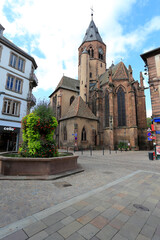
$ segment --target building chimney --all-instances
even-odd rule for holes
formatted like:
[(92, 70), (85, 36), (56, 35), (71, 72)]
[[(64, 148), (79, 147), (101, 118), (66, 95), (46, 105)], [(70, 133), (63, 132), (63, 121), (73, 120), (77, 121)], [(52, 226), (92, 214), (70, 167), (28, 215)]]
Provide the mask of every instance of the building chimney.
[(0, 23), (0, 37), (3, 36), (3, 32), (5, 29)]

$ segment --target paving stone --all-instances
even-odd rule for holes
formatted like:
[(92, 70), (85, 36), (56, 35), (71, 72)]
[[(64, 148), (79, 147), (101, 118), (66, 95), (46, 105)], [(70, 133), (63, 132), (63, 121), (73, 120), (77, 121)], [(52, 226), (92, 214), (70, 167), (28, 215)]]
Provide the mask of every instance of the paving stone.
[(111, 239), (114, 240), (128, 240), (128, 239), (122, 236), (118, 233)]
[(147, 221), (147, 225), (148, 224), (153, 227), (157, 227), (158, 226), (160, 222), (160, 218), (156, 216), (150, 215)]
[(56, 212), (58, 213), (55, 213), (41, 220), (48, 226), (50, 226), (63, 219), (64, 218), (66, 218), (66, 215), (65, 214), (61, 212)]
[(46, 238), (45, 240), (64, 240), (64, 239), (60, 234), (56, 232), (57, 233), (54, 233)]
[(120, 211), (124, 209), (126, 207), (124, 206), (119, 204), (115, 204), (111, 207), (114, 208)]
[(64, 224), (61, 222), (57, 222), (56, 224), (52, 225), (45, 229), (45, 230), (48, 234), (49, 235), (59, 230), (64, 227)]
[(24, 240), (28, 239), (28, 237), (23, 230), (20, 230), (10, 235), (3, 238), (2, 240)]
[(141, 231), (141, 234), (151, 239), (152, 238), (155, 231), (156, 227), (153, 227), (147, 224), (145, 224)]
[(94, 211), (91, 211), (85, 215), (77, 219), (77, 221), (84, 225), (85, 224), (86, 224), (96, 217), (97, 216), (99, 215), (99, 212), (92, 210)]
[(122, 213), (121, 213), (117, 215), (115, 219), (117, 219), (124, 223), (126, 223), (130, 217), (131, 216), (126, 215)]
[(85, 238), (81, 236), (78, 232), (75, 233), (71, 235), (71, 236), (66, 239), (67, 240), (85, 240)]
[(71, 217), (73, 216), (69, 216), (67, 217), (62, 220), (61, 221), (62, 224), (67, 225), (76, 220), (74, 219), (76, 218)]
[(101, 240), (107, 240), (105, 239), (109, 240), (112, 239), (115, 234), (116, 234), (118, 230), (117, 230), (114, 228), (108, 225), (104, 227), (96, 236), (97, 237)]
[(152, 213), (152, 215), (156, 216), (160, 218), (160, 209), (156, 207)]
[(71, 235), (75, 232), (79, 230), (83, 225), (76, 221), (75, 221), (71, 223), (68, 225), (67, 225), (57, 232), (59, 233), (65, 238), (69, 237)]
[(109, 225), (118, 230), (122, 229), (121, 228), (124, 224), (122, 221), (115, 218), (115, 219), (112, 220), (109, 224)]
[(136, 225), (130, 224), (127, 222), (121, 229), (119, 232), (119, 234), (129, 239), (130, 240), (135, 240), (139, 233), (141, 229), (141, 228)]
[(128, 216), (134, 216), (132, 215), (136, 212), (134, 211), (133, 211), (127, 208), (126, 208), (122, 210), (122, 213)]
[(91, 240), (101, 240), (97, 237), (95, 235), (92, 239), (91, 237)]
[(77, 209), (76, 209), (72, 207), (68, 207), (66, 208), (61, 210), (61, 213), (62, 211), (65, 215), (69, 215), (67, 216), (74, 214), (72, 213), (77, 212)]
[(143, 217), (145, 216), (142, 217), (135, 214), (136, 215), (134, 215), (129, 219), (127, 223), (131, 224), (136, 225), (141, 228), (142, 228), (147, 221), (148, 217)]
[(86, 239), (91, 239), (95, 234), (96, 236), (96, 233), (100, 230), (94, 226), (90, 224), (88, 224), (86, 225), (79, 230), (78, 233), (79, 233)]
[(156, 235), (154, 235), (152, 239), (153, 240), (160, 240), (160, 236)]
[(48, 236), (48, 234), (44, 231), (42, 231), (36, 234), (27, 240), (43, 240), (47, 238)]
[(148, 238), (143, 235), (139, 234), (137, 238), (135, 239), (138, 240), (150, 240), (150, 238)]
[(85, 201), (81, 201), (79, 202), (74, 204), (71, 206), (78, 210), (80, 210), (89, 204), (89, 203)]
[(30, 237), (39, 232), (45, 229), (46, 228), (48, 227), (43, 223), (44, 222), (39, 221), (37, 222), (36, 222), (28, 226), (23, 229), (28, 236)]
[(119, 211), (118, 210), (113, 208), (110, 208), (106, 210), (106, 211), (101, 214), (103, 216), (110, 220), (111, 220), (115, 217), (121, 212)]
[(81, 217), (89, 212), (89, 210), (80, 210), (76, 212), (71, 215), (73, 218), (77, 219)]
[(96, 227), (100, 229), (101, 229), (110, 222), (109, 221), (109, 220), (105, 218), (102, 216), (97, 216), (97, 217), (93, 219), (90, 223)]

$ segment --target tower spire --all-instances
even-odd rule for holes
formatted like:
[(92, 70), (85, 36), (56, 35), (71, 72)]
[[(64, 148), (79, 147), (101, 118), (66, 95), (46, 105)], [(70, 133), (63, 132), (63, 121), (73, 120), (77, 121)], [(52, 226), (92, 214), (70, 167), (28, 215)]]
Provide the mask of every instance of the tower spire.
[(93, 13), (94, 9), (93, 11), (93, 5), (91, 8), (91, 20), (93, 20)]

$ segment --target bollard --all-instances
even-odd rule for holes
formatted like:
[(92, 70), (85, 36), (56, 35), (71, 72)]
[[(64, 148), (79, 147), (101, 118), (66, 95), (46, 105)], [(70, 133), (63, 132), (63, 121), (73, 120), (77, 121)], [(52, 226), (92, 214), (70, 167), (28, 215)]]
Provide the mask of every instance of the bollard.
[(90, 154), (92, 157), (92, 147), (90, 147)]

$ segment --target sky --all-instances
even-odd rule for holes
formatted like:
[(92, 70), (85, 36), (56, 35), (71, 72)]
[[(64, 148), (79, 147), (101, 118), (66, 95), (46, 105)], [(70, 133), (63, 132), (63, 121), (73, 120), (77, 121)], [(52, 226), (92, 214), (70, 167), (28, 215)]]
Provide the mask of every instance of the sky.
[[(133, 70), (133, 75), (134, 79), (139, 81), (140, 70), (144, 73), (144, 62), (139, 55), (154, 48), (160, 47), (160, 0), (98, 0), (83, 0), (79, 1), (71, 0), (61, 0), (57, 1), (49, 0), (1, 0), (0, 9), (0, 23), (5, 29), (4, 36), (31, 55), (35, 60), (38, 66), (36, 73), (39, 83), (37, 88), (33, 89), (33, 93), (38, 100), (48, 99), (49, 96), (55, 89), (63, 75), (73, 78), (78, 79), (78, 48), (81, 44), (87, 29), (91, 20), (91, 8), (93, 8), (93, 19), (103, 40), (107, 47), (107, 52), (106, 56), (107, 68), (113, 63), (116, 64), (122, 60), (126, 66), (131, 65)], [(145, 91), (146, 99), (147, 117), (152, 115), (151, 107), (150, 92), (147, 88)], [(146, 89), (148, 86), (148, 77), (146, 74), (144, 82)]]

